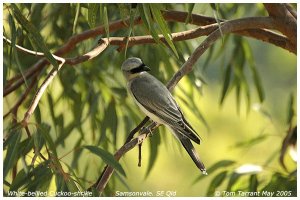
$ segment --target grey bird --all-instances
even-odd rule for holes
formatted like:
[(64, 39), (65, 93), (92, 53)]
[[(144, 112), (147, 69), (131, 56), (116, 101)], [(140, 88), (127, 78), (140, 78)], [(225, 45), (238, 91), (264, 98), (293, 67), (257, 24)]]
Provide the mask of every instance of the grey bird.
[(207, 174), (206, 170), (204, 165), (200, 159), (194, 147), (191, 142), (191, 140), (196, 143), (200, 145), (200, 137), (186, 120), (181, 110), (171, 94), (164, 84), (147, 72), (151, 69), (145, 65), (140, 58), (133, 57), (127, 59), (122, 65), (121, 69), (127, 81), (127, 89), (139, 107), (150, 119), (159, 124), (162, 124), (168, 127), (174, 135), (181, 143), (192, 159), (196, 165), (202, 172), (203, 174)]

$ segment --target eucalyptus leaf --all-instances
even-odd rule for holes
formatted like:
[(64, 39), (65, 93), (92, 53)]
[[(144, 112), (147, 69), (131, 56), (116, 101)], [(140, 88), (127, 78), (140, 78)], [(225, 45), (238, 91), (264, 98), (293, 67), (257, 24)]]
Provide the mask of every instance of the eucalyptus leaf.
[(114, 156), (110, 153), (98, 147), (94, 146), (90, 146), (86, 145), (88, 146), (82, 146), (87, 149), (92, 153), (96, 155), (101, 158), (104, 162), (112, 167), (122, 174), (124, 176), (126, 176), (124, 169), (122, 167), (119, 162), (115, 160)]
[(58, 64), (57, 62), (50, 52), (48, 48), (44, 42), (44, 40), (39, 32), (32, 23), (29, 22), (23, 15), (19, 9), (15, 4), (11, 4), (12, 9), (15, 17), (20, 24), (29, 34), (34, 44), (41, 49), (48, 61), (56, 68), (58, 68)]

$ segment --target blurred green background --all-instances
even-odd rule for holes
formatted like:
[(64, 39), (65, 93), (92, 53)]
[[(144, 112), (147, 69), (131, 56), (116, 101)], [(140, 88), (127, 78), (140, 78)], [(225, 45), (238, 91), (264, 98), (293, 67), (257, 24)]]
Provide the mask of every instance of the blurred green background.
[[(161, 126), (142, 144), (142, 166), (138, 168), (138, 147), (129, 152), (119, 161), (125, 171), (126, 177), (118, 173), (114, 173), (103, 195), (112, 197), (118, 191), (151, 191), (155, 195), (164, 190), (164, 197), (170, 191), (177, 196), (214, 196), (215, 191), (237, 191), (290, 190), (296, 195), (295, 162), (287, 152), (284, 161), (287, 171), (280, 165), (279, 158), (282, 144), (290, 124), (296, 126), (296, 116), (291, 123), (287, 122), (291, 107), (296, 110), (296, 103), (291, 104), (291, 98), (297, 103), (296, 56), (288, 51), (267, 43), (230, 34), (214, 44), (213, 48), (200, 57), (193, 70), (178, 83), (173, 93), (186, 118), (202, 138), (202, 143), (194, 146), (208, 170), (208, 176), (203, 176), (178, 142), (168, 130)], [(30, 122), (29, 127), (31, 133), (38, 135), (41, 124), (50, 128), (49, 134), (54, 145), (60, 165), (65, 173), (70, 174), (71, 180), (78, 180), (77, 187), (84, 190), (94, 184), (106, 164), (98, 156), (83, 148), (84, 145), (93, 145), (112, 153), (121, 147), (130, 131), (145, 117), (139, 110), (125, 90), (125, 81), (120, 70), (120, 66), (126, 57), (139, 57), (152, 69), (151, 73), (164, 83), (168, 81), (205, 37), (174, 43), (179, 56), (179, 60), (165, 45), (136, 45), (118, 53), (116, 46), (111, 46), (95, 59), (73, 66), (65, 66), (54, 79), (44, 94)], [(72, 36), (94, 27), (121, 19), (137, 17), (149, 7), (140, 4), (135, 8), (130, 4), (79, 4), (17, 4), (20, 11), (38, 30), (51, 52), (59, 48)], [(262, 4), (217, 4), (217, 9), (211, 4), (165, 4), (160, 6), (164, 9), (190, 12), (218, 18), (233, 19), (252, 16), (268, 16)], [(24, 169), (29, 168), (34, 156), (33, 150), (25, 154), (19, 153), (17, 159), (17, 177), (25, 179), (17, 189), (22, 191), (33, 190), (72, 190), (58, 183), (63, 173), (51, 167), (51, 173), (41, 177), (34, 176), (26, 182)], [(4, 85), (17, 74), (25, 72), (39, 59), (13, 49), (12, 54), (9, 45), (3, 44)], [(21, 25), (17, 21), (9, 4), (4, 4), (3, 17), (4, 36), (12, 39), (14, 25), (16, 30), (16, 43), (29, 49), (36, 49)], [(245, 87), (240, 89), (240, 99), (236, 95), (236, 86), (232, 81), (222, 104), (220, 104), (226, 68), (232, 64), (244, 63), (240, 66), (245, 77), (240, 77), (249, 87), (249, 99)], [(129, 35), (148, 35), (152, 30), (141, 24), (109, 33), (110, 37), (125, 37)], [(80, 43), (65, 57), (73, 57), (87, 52), (95, 46), (99, 38), (106, 37), (107, 33)], [(24, 85), (4, 98), (3, 113), (7, 113), (27, 87)], [(259, 98), (250, 67), (252, 62), (259, 75), (264, 96), (263, 101)], [(197, 26), (176, 22), (167, 22), (171, 33), (192, 29)], [(17, 121), (21, 121), (34, 95), (35, 87), (18, 110)], [(14, 116), (10, 114), (4, 121), (4, 138), (9, 138), (12, 129)], [(13, 184), (12, 165), (4, 180), (4, 191), (8, 192)], [(41, 153), (47, 158), (48, 140), (40, 137)], [(51, 68), (45, 67), (38, 78), (37, 85), (41, 85)], [(91, 17), (94, 5), (99, 6), (94, 25)], [(249, 163), (257, 168), (248, 167), (244, 173), (235, 170)], [(35, 168), (45, 162), (42, 158), (37, 157)], [(24, 141), (27, 137), (23, 129), (20, 141)], [(254, 59), (248, 60), (244, 57), (248, 52)], [(237, 48), (242, 45), (249, 47), (248, 51)], [(4, 164), (8, 153), (4, 147)], [(31, 146), (36, 147), (37, 143), (32, 141)], [(161, 24), (152, 22), (157, 28)], [(35, 185), (29, 182), (40, 182)], [(13, 18), (15, 25), (10, 22)]]

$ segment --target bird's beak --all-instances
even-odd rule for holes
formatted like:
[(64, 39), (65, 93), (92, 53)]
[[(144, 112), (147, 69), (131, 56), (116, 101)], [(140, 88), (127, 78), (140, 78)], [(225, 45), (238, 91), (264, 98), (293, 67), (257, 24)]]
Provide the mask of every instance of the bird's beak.
[(150, 71), (151, 69), (144, 64), (143, 62), (140, 66), (139, 65), (137, 69), (139, 69), (139, 71)]
[(145, 65), (142, 66), (143, 71), (150, 71), (151, 69)]

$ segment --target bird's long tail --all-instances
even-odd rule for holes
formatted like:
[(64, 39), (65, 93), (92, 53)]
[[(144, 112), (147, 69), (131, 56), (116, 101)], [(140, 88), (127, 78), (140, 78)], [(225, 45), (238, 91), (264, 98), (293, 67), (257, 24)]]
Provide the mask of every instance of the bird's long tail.
[(200, 159), (200, 158), (197, 153), (195, 149), (190, 140), (191, 139), (189, 139), (184, 136), (179, 136), (178, 138), (183, 146), (184, 146), (185, 149), (188, 153), (196, 165), (202, 172), (203, 174), (207, 175), (206, 169), (204, 165)]

